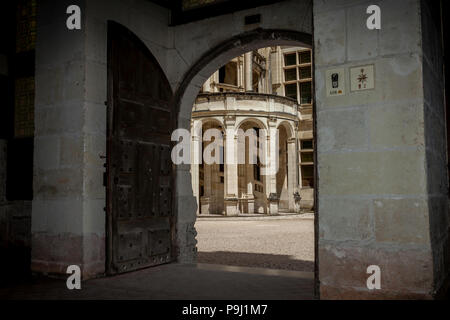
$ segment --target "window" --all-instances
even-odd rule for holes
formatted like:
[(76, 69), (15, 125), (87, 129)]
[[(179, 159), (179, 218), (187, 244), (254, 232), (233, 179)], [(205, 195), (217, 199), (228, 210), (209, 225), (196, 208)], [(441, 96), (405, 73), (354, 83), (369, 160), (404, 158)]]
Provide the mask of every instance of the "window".
[(294, 68), (290, 69), (286, 69), (285, 72), (285, 81), (288, 81), (297, 80), (296, 69)]
[(295, 99), (297, 99), (297, 84), (295, 83), (293, 84), (289, 84), (285, 85), (285, 96), (288, 97)]
[(4, 43), (11, 55), (12, 66), (8, 81), (15, 90), (10, 90), (10, 98), (2, 100), (3, 105), (8, 105), (8, 128), (5, 136), (8, 140), (7, 163), (6, 196), (9, 201), (22, 200), (33, 200), (33, 170), (34, 132), (35, 60), (36, 26), (36, 0), (23, 0), (19, 1), (12, 1), (10, 8), (15, 7), (15, 26), (8, 31), (14, 41)]
[(300, 67), (299, 70), (299, 76), (300, 80), (309, 79), (311, 78), (311, 67), (309, 66), (305, 66), (307, 67)]
[(312, 165), (303, 165), (302, 167), (301, 165), (302, 179), (302, 187), (314, 187), (314, 166)]
[(294, 53), (290, 54), (286, 54), (284, 55), (285, 65), (286, 66), (296, 65), (297, 64), (296, 61), (296, 54)]
[(15, 86), (15, 95), (14, 136), (17, 138), (29, 137), (33, 137), (34, 133), (34, 77), (27, 77), (25, 78), (20, 78), (16, 79)]
[(313, 149), (313, 140), (302, 140), (301, 143), (301, 149)]
[(301, 162), (304, 163), (308, 163), (313, 162), (313, 153), (311, 152), (302, 152), (301, 155)]
[[(288, 53), (284, 54), (284, 76), (285, 96), (296, 99), (299, 104), (312, 104), (312, 64), (311, 49), (301, 49), (294, 53)], [(294, 80), (296, 84), (292, 83)]]
[(36, 0), (25, 0), (27, 1), (22, 1), (18, 4), (17, 13), (16, 46), (16, 51), (17, 53), (30, 51), (35, 49), (36, 37)]
[(219, 69), (219, 83), (223, 84), (234, 85), (232, 86), (237, 86), (237, 65), (235, 62), (231, 61)]
[(225, 66), (222, 66), (219, 70), (219, 83), (224, 83), (225, 79)]
[(312, 89), (311, 82), (302, 82), (304, 83), (300, 83), (300, 104), (311, 104), (312, 102)]
[(311, 63), (311, 51), (309, 50), (304, 51), (298, 52), (299, 60), (299, 64), (302, 64)]

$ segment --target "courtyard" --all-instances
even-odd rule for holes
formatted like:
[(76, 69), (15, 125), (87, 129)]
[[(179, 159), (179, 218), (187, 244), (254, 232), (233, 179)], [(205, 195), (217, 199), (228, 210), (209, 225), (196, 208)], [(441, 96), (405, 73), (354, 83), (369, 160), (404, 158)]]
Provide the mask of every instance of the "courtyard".
[(198, 218), (196, 223), (198, 247), (198, 262), (203, 263), (262, 268), (314, 272), (314, 218), (312, 212), (300, 215), (290, 215), (269, 217), (265, 216), (257, 217), (215, 218), (216, 217)]

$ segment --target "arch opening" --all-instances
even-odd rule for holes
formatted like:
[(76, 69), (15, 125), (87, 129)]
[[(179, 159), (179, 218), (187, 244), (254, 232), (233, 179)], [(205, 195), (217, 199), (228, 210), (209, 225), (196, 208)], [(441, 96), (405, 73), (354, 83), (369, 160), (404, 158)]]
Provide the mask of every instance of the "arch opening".
[[(295, 69), (297, 78), (301, 68), (308, 67), (312, 90), (312, 68), (311, 37), (297, 32), (265, 30), (260, 29), (229, 40), (206, 53), (187, 73), (175, 94), (175, 104), (178, 111), (178, 125), (191, 125), (197, 121), (202, 121), (202, 130), (209, 129), (203, 125), (209, 123), (223, 130), (223, 152), (225, 161), (231, 153), (237, 162), (215, 167), (217, 179), (211, 178), (215, 172), (205, 173), (205, 164), (191, 165), (192, 189), (198, 205), (195, 227), (197, 232), (198, 262), (253, 267), (264, 267), (313, 272), (315, 260), (314, 249), (314, 213), (301, 208), (300, 148), (302, 135), (299, 131), (301, 121), (308, 117), (300, 117), (300, 106), (312, 111), (313, 93), (306, 97), (288, 95), (287, 86), (294, 83), (298, 94), (302, 93), (300, 83), (306, 79), (286, 79), (289, 75), (288, 69)], [(288, 236), (278, 245), (268, 245), (268, 253), (258, 253), (254, 246), (258, 242), (278, 237), (283, 231), (275, 226), (263, 238), (251, 238), (257, 223), (239, 235), (232, 234), (239, 231), (227, 228), (228, 218), (255, 217), (267, 218), (273, 216), (290, 217), (292, 225), (282, 224), (289, 229), (297, 223), (304, 226), (287, 232)], [(257, 163), (250, 162), (252, 141), (248, 135), (239, 140), (238, 131), (254, 130), (258, 132), (261, 128), (268, 133), (272, 130), (277, 133), (276, 144), (267, 137), (261, 142), (257, 134), (258, 147), (263, 146), (263, 155), (269, 157), (271, 147), (279, 161), (279, 168), (275, 173), (266, 175), (260, 173), (269, 161), (256, 156)], [(302, 227), (306, 229), (308, 253), (292, 252), (287, 256), (279, 255), (280, 251), (289, 252), (284, 240), (296, 243)], [(224, 216), (223, 224), (211, 229), (206, 222), (213, 216)], [(310, 56), (309, 63), (300, 63), (300, 54), (307, 52)], [(288, 65), (285, 59), (288, 54), (297, 56), (294, 64)], [(311, 218), (305, 221), (295, 220), (307, 211)], [(212, 198), (217, 199), (220, 193), (220, 205), (212, 204)], [(269, 60), (278, 59), (279, 65), (271, 66)], [(280, 79), (276, 86), (271, 80), (276, 75)], [(207, 191), (205, 186), (209, 183), (213, 191)], [(253, 65), (246, 70), (246, 65), (249, 61)], [(238, 161), (239, 156), (244, 159), (244, 164)], [(309, 136), (313, 137), (312, 124)], [(312, 112), (309, 120), (312, 122)]]

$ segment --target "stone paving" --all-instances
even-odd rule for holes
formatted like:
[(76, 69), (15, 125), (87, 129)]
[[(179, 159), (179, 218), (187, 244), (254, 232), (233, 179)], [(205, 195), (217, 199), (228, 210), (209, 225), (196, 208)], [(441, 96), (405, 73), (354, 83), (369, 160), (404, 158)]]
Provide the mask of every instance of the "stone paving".
[(20, 299), (41, 300), (80, 300), (97, 299), (114, 300), (118, 299), (133, 300), (149, 299), (162, 300), (269, 300), (308, 300), (314, 298), (314, 285), (313, 274), (309, 273), (289, 271), (279, 272), (275, 270), (263, 270), (256, 268), (248, 268), (211, 265), (192, 265), (172, 263), (115, 276), (90, 280), (82, 282), (81, 290), (67, 290), (66, 280), (44, 279), (34, 279), (33, 281), (12, 286), (0, 287), (0, 300)]
[(312, 272), (314, 267), (314, 214), (303, 214), (302, 215), (243, 217), (207, 218), (199, 218), (196, 224), (198, 245), (198, 263), (206, 263), (278, 269)]
[(208, 300), (264, 300), (268, 299), (281, 300), (301, 300), (314, 298), (314, 276), (312, 272), (314, 263), (314, 246), (313, 239), (314, 220), (312, 215), (283, 217), (279, 216), (267, 217), (241, 217), (221, 219), (213, 218), (201, 218), (197, 223), (199, 246), (199, 264), (179, 264), (175, 263), (153, 267), (120, 275), (83, 281), (81, 290), (67, 290), (65, 279), (28, 278), (16, 283), (3, 283), (0, 287), (0, 299), (107, 299)]

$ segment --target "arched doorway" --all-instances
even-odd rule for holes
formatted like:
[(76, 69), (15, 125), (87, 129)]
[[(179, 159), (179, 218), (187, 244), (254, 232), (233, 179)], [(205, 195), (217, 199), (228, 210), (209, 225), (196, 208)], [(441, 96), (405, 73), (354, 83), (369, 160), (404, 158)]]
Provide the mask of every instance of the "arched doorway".
[(266, 176), (261, 174), (261, 167), (264, 160), (262, 162), (258, 151), (261, 147), (261, 138), (260, 140), (261, 130), (265, 129), (264, 125), (261, 121), (251, 119), (243, 121), (239, 126), (237, 131), (241, 130), (238, 136), (238, 146), (239, 154), (243, 158), (238, 163), (238, 194), (239, 208), (241, 213), (249, 213), (247, 214), (258, 213), (263, 214), (267, 213)]
[[(192, 164), (193, 168), (192, 170), (193, 180), (198, 179), (197, 183), (193, 183), (194, 193), (197, 192), (198, 214), (223, 214), (224, 210), (224, 171), (223, 158), (224, 150), (222, 138), (223, 134), (223, 124), (218, 120), (210, 119), (205, 121), (201, 121), (201, 128), (200, 137), (194, 137), (202, 144), (201, 151), (206, 149), (213, 143), (217, 144), (217, 148), (214, 148), (211, 153), (213, 160), (217, 159), (220, 161), (209, 161), (204, 159), (202, 153), (202, 160), (200, 164)], [(203, 133), (210, 135), (207, 139), (203, 139)], [(214, 154), (218, 151), (219, 154)]]
[[(187, 125), (191, 123), (191, 111), (198, 94), (204, 83), (214, 71), (219, 69), (234, 57), (245, 53), (251, 50), (273, 45), (285, 45), (311, 47), (311, 37), (305, 34), (286, 31), (263, 30), (259, 29), (233, 38), (211, 50), (202, 57), (187, 73), (175, 94), (175, 104), (178, 111), (178, 126), (189, 129)], [(178, 208), (178, 225), (181, 230), (188, 222), (191, 227), (196, 220), (192, 213), (183, 211)], [(284, 131), (284, 140), (287, 144), (296, 145), (291, 143), (292, 129), (288, 126), (280, 121), (274, 127)], [(188, 172), (190, 170), (185, 167), (177, 167), (177, 180), (180, 176), (183, 181), (178, 180), (178, 184), (189, 183), (191, 176)], [(246, 192), (245, 183), (241, 183), (244, 179), (239, 179), (238, 185), (239, 193), (241, 196)], [(285, 205), (287, 209), (293, 206), (294, 197), (287, 197)], [(239, 206), (240, 210), (245, 211), (249, 210), (248, 203)], [(233, 120), (229, 124), (236, 128), (239, 121)], [(180, 244), (185, 241), (183, 234), (178, 236)], [(293, 157), (297, 157), (297, 151), (293, 148), (292, 153)], [(285, 160), (286, 166), (290, 162), (287, 154)], [(250, 127), (259, 127), (255, 123), (249, 124)], [(298, 174), (293, 174), (294, 180), (298, 180)], [(288, 181), (286, 181), (286, 191), (290, 188)], [(288, 168), (285, 171), (285, 177), (290, 173)], [(295, 173), (298, 169), (294, 165), (293, 168)], [(286, 146), (286, 154), (290, 148)]]
[(299, 205), (296, 201), (295, 196), (298, 192), (297, 188), (298, 184), (298, 168), (297, 149), (298, 151), (297, 141), (294, 137), (295, 131), (292, 129), (290, 124), (284, 121), (278, 126), (279, 138), (279, 169), (276, 175), (276, 184), (277, 196), (279, 199), (279, 212), (295, 212), (299, 210)]

